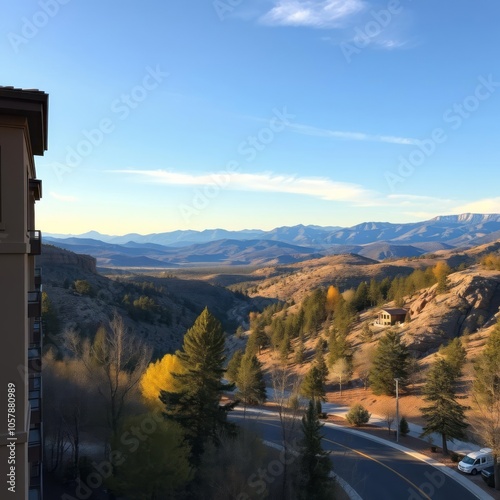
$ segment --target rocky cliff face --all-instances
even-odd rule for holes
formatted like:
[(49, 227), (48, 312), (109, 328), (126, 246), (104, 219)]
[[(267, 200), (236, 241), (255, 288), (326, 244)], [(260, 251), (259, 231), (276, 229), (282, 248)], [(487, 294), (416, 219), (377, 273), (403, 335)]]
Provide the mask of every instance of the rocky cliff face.
[(410, 309), (411, 317), (411, 322), (400, 327), (403, 333), (403, 337), (413, 351), (422, 356), (427, 355), (449, 340), (467, 333), (474, 333), (480, 328), (486, 328), (495, 323), (500, 314), (500, 272), (482, 270), (474, 267), (465, 271), (453, 273), (448, 279), (448, 292), (437, 294), (437, 285), (423, 291), (414, 299), (408, 302), (405, 307)]
[(50, 245), (42, 245), (42, 253), (38, 258), (37, 265), (43, 266), (48, 265), (54, 266), (61, 265), (70, 265), (88, 272), (96, 273), (96, 259), (88, 255), (78, 254)]

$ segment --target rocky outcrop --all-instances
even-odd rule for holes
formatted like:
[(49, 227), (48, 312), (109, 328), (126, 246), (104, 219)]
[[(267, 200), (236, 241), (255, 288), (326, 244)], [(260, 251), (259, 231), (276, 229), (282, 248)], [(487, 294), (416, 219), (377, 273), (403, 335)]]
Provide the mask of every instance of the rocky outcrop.
[(60, 265), (70, 265), (88, 272), (96, 273), (96, 259), (88, 255), (78, 254), (74, 253), (52, 245), (42, 245), (42, 252), (38, 259), (37, 264), (43, 267), (47, 265), (55, 266)]
[(448, 278), (448, 289), (446, 293), (437, 294), (437, 284), (425, 290), (414, 300), (404, 305), (409, 308), (411, 315), (411, 323), (400, 326), (404, 337), (411, 350), (420, 356), (424, 356), (434, 351), (450, 340), (465, 333), (474, 333), (480, 328), (489, 326), (496, 322), (500, 306), (500, 273), (495, 271), (486, 271), (475, 268), (464, 271), (453, 273)]

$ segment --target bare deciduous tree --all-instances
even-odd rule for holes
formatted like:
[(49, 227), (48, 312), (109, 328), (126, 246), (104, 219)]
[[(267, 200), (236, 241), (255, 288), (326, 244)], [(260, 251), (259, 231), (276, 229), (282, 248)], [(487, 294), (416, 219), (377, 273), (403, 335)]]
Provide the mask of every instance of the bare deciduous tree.
[(337, 360), (331, 368), (331, 374), (334, 378), (339, 384), (340, 392), (340, 396), (342, 396), (342, 384), (348, 382), (352, 374), (352, 370), (348, 362), (345, 358), (341, 358)]
[(84, 365), (88, 378), (104, 401), (106, 408), (108, 426), (112, 434), (116, 434), (126, 404), (137, 385), (151, 357), (151, 350), (132, 334), (127, 332), (122, 318), (116, 313), (107, 327), (100, 327), (92, 343), (87, 339), (83, 339), (74, 332), (66, 332), (65, 337), (65, 345)]
[[(301, 409), (299, 404), (289, 404), (293, 400), (298, 401), (299, 388), (302, 380), (293, 372), (287, 364), (276, 360), (271, 369), (271, 381), (273, 392), (273, 398), (276, 404), (280, 421), (282, 441), (285, 457), (288, 457), (291, 451), (293, 441), (296, 436), (300, 426), (300, 421), (297, 417)], [(284, 460), (283, 466), (284, 470), (282, 476), (282, 498), (289, 498), (291, 485), (290, 476), (290, 472), (287, 465), (288, 460)]]

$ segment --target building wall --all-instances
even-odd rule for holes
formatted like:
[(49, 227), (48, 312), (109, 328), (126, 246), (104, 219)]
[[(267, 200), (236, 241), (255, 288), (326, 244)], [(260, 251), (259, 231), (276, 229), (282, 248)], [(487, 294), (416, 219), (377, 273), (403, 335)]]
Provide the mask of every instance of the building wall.
[[(29, 179), (35, 177), (33, 159), (31, 154), (27, 121), (21, 117), (0, 116), (0, 202), (1, 206), (0, 235), (0, 335), (2, 339), (2, 347), (0, 351), (0, 412), (2, 416), (0, 430), (0, 475), (2, 479), (2, 498), (23, 499), (28, 497), (29, 482), (27, 462), (29, 425), (28, 389), (27, 370), (30, 321), (28, 317), (28, 291), (34, 288), (34, 257), (29, 255), (29, 224), (34, 224), (34, 209), (28, 187)], [(8, 408), (8, 383), (15, 384), (15, 439), (16, 494), (3, 495), (7, 486), (5, 482), (10, 466), (8, 462), (10, 451), (7, 446), (9, 435), (6, 423)]]

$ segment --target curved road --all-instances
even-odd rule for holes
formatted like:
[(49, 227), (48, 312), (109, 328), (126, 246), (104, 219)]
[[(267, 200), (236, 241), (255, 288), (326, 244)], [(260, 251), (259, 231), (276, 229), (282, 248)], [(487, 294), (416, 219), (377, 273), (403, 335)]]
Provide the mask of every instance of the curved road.
[[(331, 451), (334, 472), (342, 478), (365, 500), (446, 500), (453, 499), (468, 500), (493, 498), (486, 494), (476, 496), (460, 484), (434, 467), (392, 447), (368, 439), (360, 433), (351, 433), (336, 427), (326, 425), (322, 428), (323, 438), (323, 449)], [(267, 413), (247, 412), (245, 420), (241, 411), (235, 411), (232, 415), (240, 425), (249, 425), (262, 435), (265, 440), (282, 445), (281, 430), (278, 416)]]

